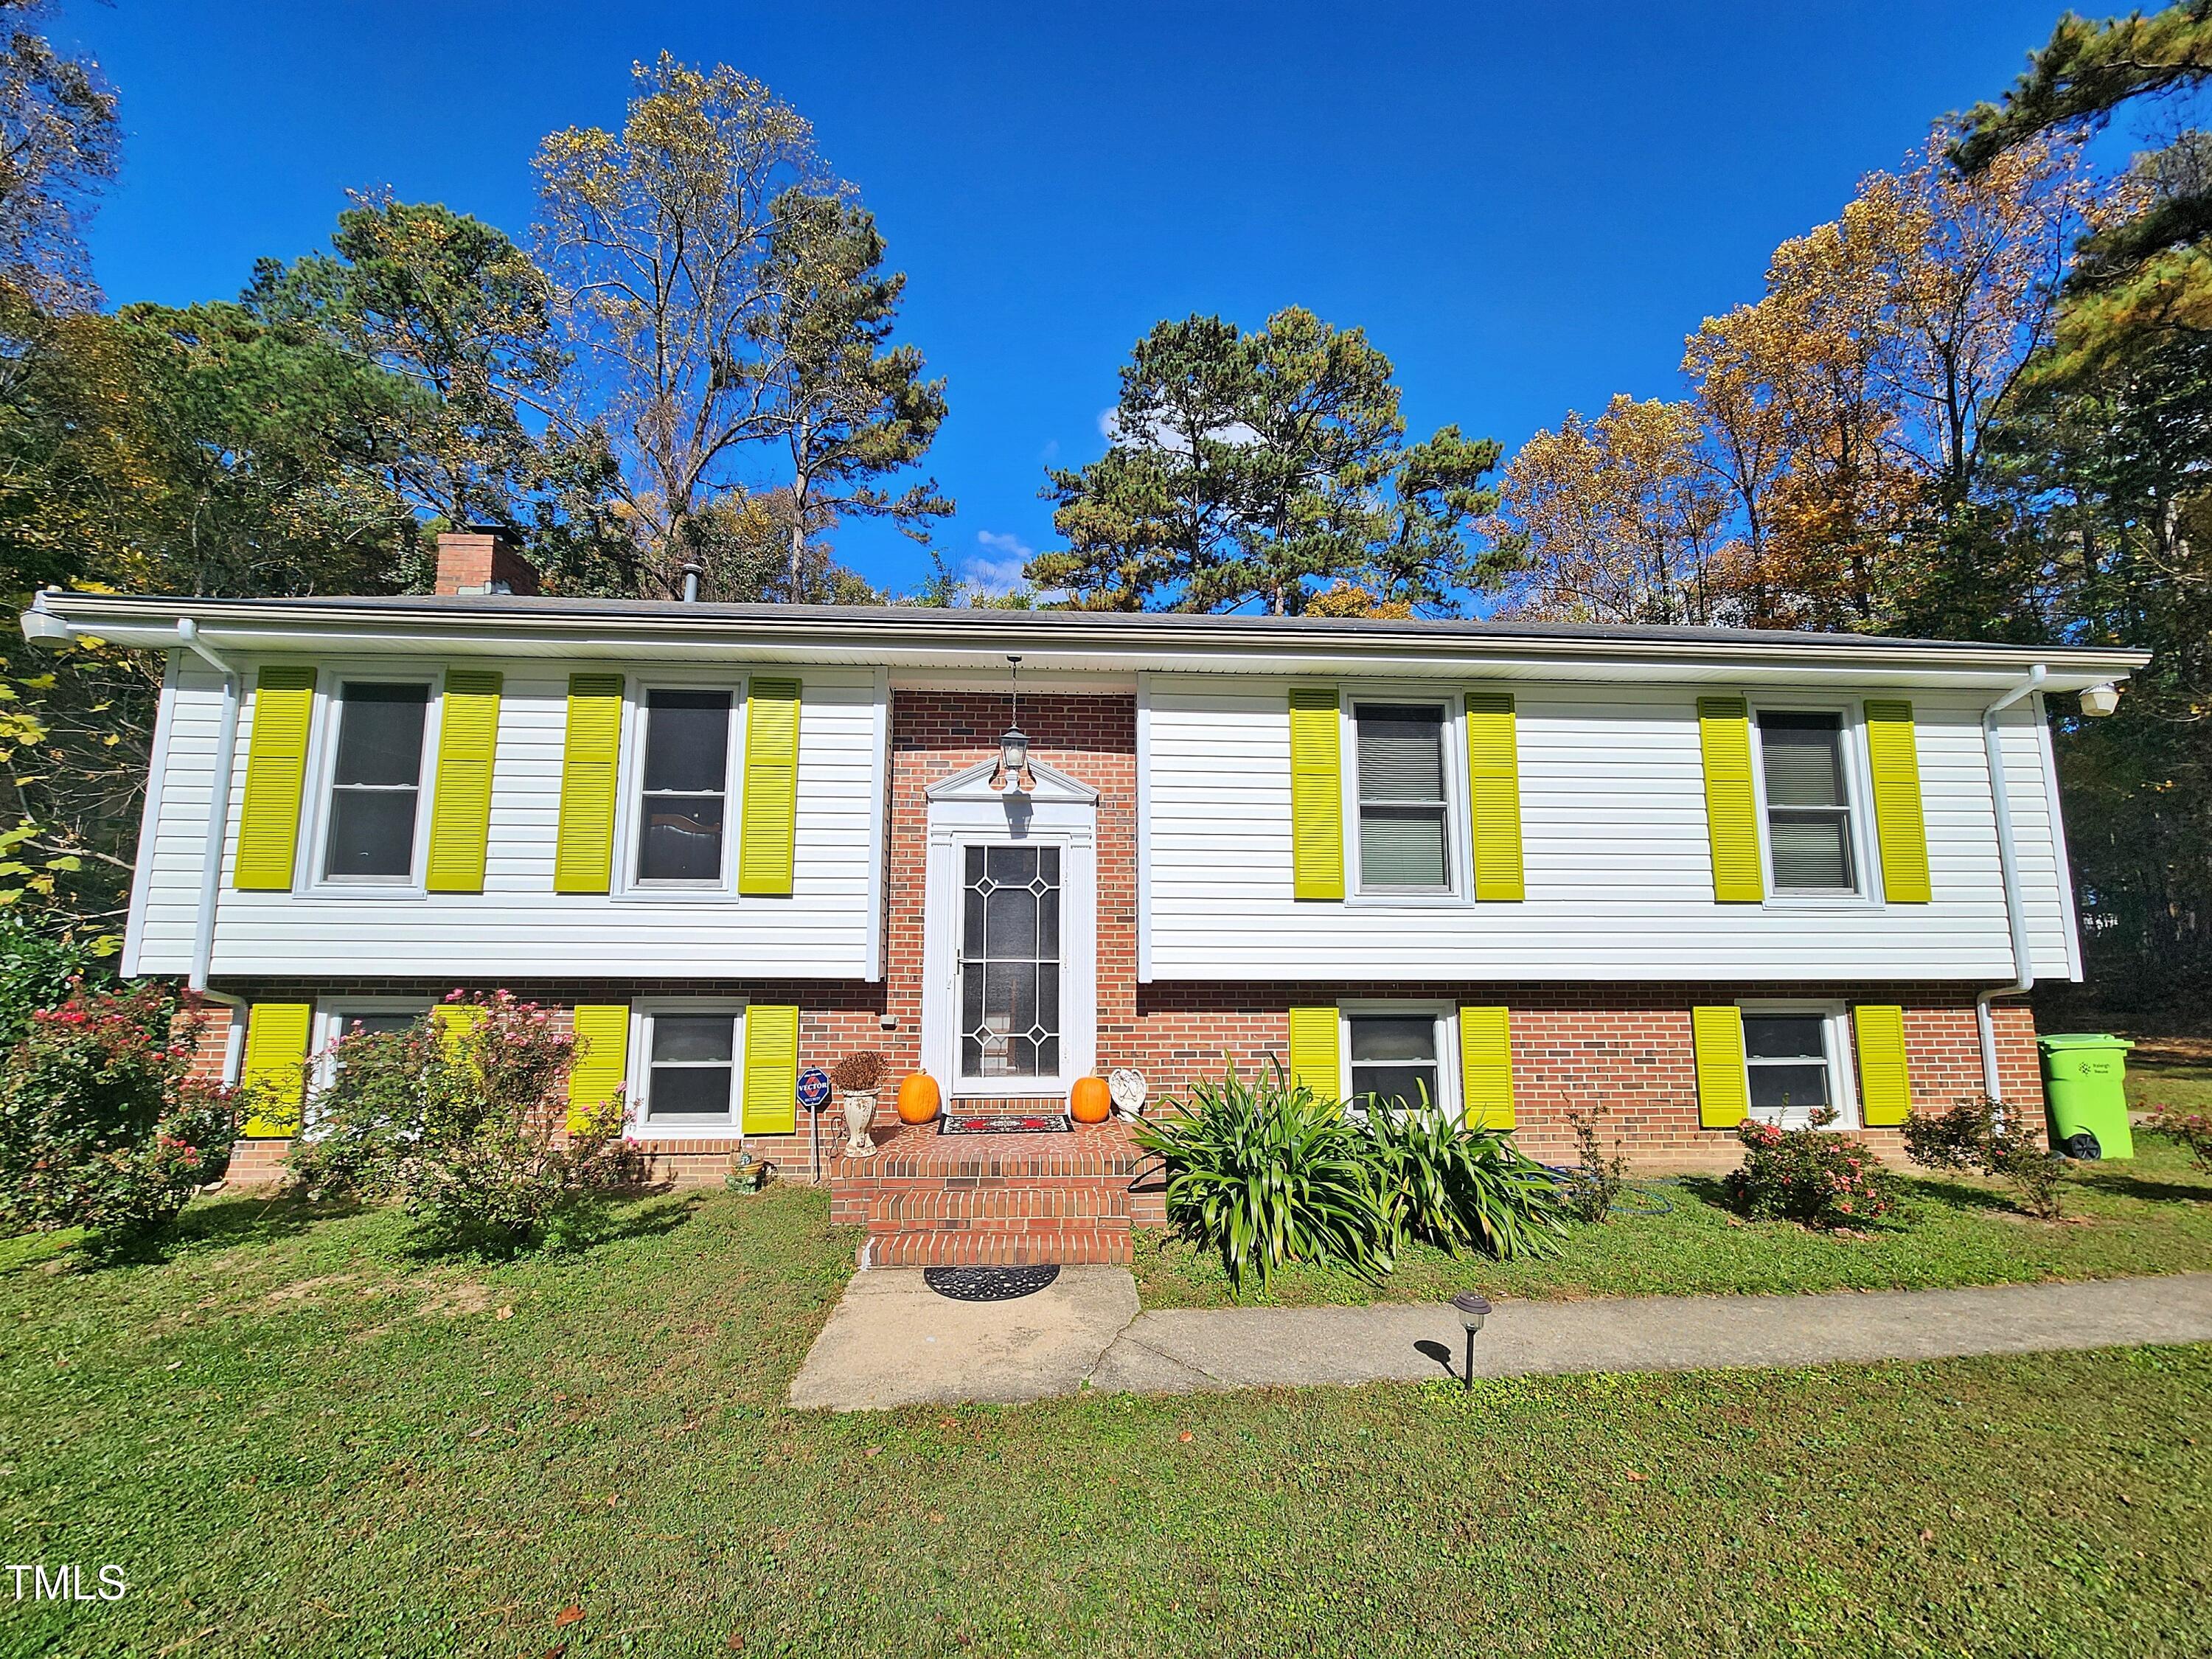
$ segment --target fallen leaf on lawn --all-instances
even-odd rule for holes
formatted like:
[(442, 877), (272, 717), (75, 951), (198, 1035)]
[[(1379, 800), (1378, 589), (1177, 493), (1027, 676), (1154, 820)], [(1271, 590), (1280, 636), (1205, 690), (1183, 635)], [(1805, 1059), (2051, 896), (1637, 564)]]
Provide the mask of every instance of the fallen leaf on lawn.
[(514, 1316), (515, 1311), (511, 1305), (503, 1305), (497, 1309), (495, 1318), (502, 1321), (511, 1320)]
[(545, 1650), (540, 1659), (563, 1659), (568, 1649), (568, 1644), (562, 1642), (555, 1644)]
[(1935, 1535), (1930, 1528), (1923, 1528), (1919, 1532), (1919, 1539), (1923, 1543), (1932, 1541)]
[(560, 1611), (556, 1615), (554, 1622), (557, 1627), (565, 1626), (582, 1620), (586, 1616), (584, 1610), (578, 1605), (571, 1604)]
[(472, 1440), (480, 1438), (488, 1432), (490, 1425), (487, 1424), (468, 1431), (467, 1437)]
[(880, 1445), (866, 1447), (863, 1454), (866, 1458), (872, 1459), (879, 1455), (883, 1449)]
[(945, 1517), (941, 1512), (931, 1512), (927, 1517), (932, 1523), (940, 1524), (945, 1522)]
[(1626, 1478), (1632, 1482), (1642, 1483), (1647, 1480), (1649, 1477), (1644, 1474), (1632, 1469), (1626, 1472)]
[(726, 1645), (730, 1651), (743, 1651), (746, 1646), (745, 1640), (742, 1633), (733, 1632), (728, 1639)]
[(1193, 1431), (1186, 1430), (1180, 1432), (1178, 1437), (1179, 1442), (1187, 1443), (1193, 1441), (1194, 1437)]

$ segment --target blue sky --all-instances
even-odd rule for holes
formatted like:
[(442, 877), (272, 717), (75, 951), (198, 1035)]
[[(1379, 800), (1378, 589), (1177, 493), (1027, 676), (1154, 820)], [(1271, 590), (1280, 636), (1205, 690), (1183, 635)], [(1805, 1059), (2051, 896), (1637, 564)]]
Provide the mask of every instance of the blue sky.
[[(941, 538), (956, 564), (999, 562), (1051, 541), (1043, 466), (1095, 458), (1117, 369), (1136, 337), (1163, 317), (1217, 312), (1249, 325), (1294, 301), (1368, 335), (1395, 360), (1417, 434), (1449, 421), (1512, 443), (1617, 392), (1672, 396), (1682, 337), (1703, 318), (1754, 295), (1772, 246), (1838, 211), (1863, 172), (1895, 162), (1938, 116), (2006, 87), (2062, 9), (2055, 0), (1936, 0), (1692, 5), (1090, 4), (1082, 7), (455, 0), (68, 1), (59, 29), (95, 50), (124, 97), (125, 174), (94, 224), (95, 269), (112, 301), (183, 301), (235, 293), (258, 256), (294, 257), (323, 241), (348, 189), (387, 185), (404, 198), (440, 200), (526, 236), (534, 204), (528, 160), (540, 136), (563, 125), (619, 125), (631, 60), (657, 54), (732, 64), (766, 81), (811, 118), (830, 164), (859, 185), (910, 280), (905, 333), (948, 379), (951, 412), (931, 465), (961, 509)], [(926, 565), (894, 532), (848, 530), (840, 552), (880, 584), (911, 586)]]

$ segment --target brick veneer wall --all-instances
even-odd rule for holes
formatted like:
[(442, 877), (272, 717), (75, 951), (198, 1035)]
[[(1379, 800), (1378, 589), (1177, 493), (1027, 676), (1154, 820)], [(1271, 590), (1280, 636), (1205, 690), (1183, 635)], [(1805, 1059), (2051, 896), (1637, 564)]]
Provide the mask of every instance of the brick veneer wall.
[[(1630, 1158), (1649, 1170), (1729, 1168), (1739, 1156), (1733, 1136), (1697, 1126), (1690, 1008), (1750, 994), (1903, 1004), (1916, 1100), (1937, 1108), (1981, 1089), (1972, 988), (1938, 984), (1685, 985), (1401, 982), (1328, 984), (1136, 982), (1135, 708), (1133, 697), (1024, 694), (1020, 715), (1034, 757), (1098, 789), (1097, 960), (1099, 1070), (1129, 1065), (1145, 1073), (1157, 1099), (1220, 1072), (1225, 1058), (1249, 1071), (1287, 1053), (1287, 1009), (1358, 995), (1510, 1007), (1522, 1146), (1553, 1160), (1572, 1153), (1566, 1109), (1602, 1104)], [(663, 995), (737, 994), (802, 1006), (800, 1064), (827, 1066), (854, 1049), (878, 1048), (889, 1061), (884, 1112), (897, 1079), (919, 1066), (928, 785), (995, 753), (1012, 708), (1004, 693), (896, 692), (892, 703), (884, 982), (505, 981), (506, 988), (553, 1006)], [(2040, 1104), (2032, 1012), (2021, 1003), (1999, 1003), (1996, 1013), (2005, 1094), (2018, 1104)], [(337, 980), (302, 985), (225, 985), (244, 1000), (362, 994), (442, 996), (449, 982)], [(651, 1141), (663, 1174), (682, 1181), (719, 1180), (732, 1144), (690, 1139)], [(808, 1125), (802, 1112), (795, 1136), (750, 1138), (748, 1148), (801, 1180), (809, 1167)], [(279, 1143), (262, 1143), (242, 1156), (239, 1171), (271, 1164)], [(825, 1156), (842, 1138), (834, 1112), (821, 1123)], [(227, 1011), (204, 1038), (218, 1066)], [(1869, 1132), (1885, 1153), (1898, 1151), (1894, 1130)]]

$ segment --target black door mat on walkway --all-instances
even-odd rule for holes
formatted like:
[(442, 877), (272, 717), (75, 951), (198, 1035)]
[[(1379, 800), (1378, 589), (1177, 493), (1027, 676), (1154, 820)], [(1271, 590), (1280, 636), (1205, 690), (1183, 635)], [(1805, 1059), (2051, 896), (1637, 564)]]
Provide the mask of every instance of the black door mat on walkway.
[(1055, 1281), (1060, 1270), (1057, 1264), (1018, 1267), (933, 1267), (923, 1268), (924, 1283), (929, 1289), (949, 1299), (967, 1302), (990, 1302), (1016, 1299), (1040, 1291)]

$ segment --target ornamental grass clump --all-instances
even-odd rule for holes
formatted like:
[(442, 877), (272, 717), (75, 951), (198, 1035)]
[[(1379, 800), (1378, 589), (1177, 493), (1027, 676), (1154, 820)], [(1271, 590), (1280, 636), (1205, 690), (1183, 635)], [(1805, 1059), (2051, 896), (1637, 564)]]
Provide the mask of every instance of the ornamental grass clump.
[(1181, 1107), (1135, 1128), (1137, 1144), (1163, 1159), (1167, 1168), (1166, 1205), (1170, 1221), (1220, 1254), (1231, 1284), (1241, 1288), (1249, 1279), (1264, 1287), (1273, 1270), (1291, 1261), (1341, 1267), (1373, 1279), (1389, 1273), (1391, 1223), (1376, 1192), (1374, 1166), (1364, 1132), (1334, 1103), (1277, 1073), (1247, 1082), (1232, 1067), (1219, 1083), (1198, 1084)]
[(1754, 1219), (1783, 1219), (1823, 1229), (1856, 1226), (1889, 1216), (1896, 1207), (1893, 1180), (1863, 1141), (1828, 1129), (1838, 1115), (1832, 1107), (1814, 1112), (1810, 1127), (1789, 1130), (1759, 1120), (1746, 1119), (1736, 1132), (1745, 1151), (1745, 1164), (1727, 1175), (1723, 1184), (1729, 1201), (1740, 1213)]
[(1501, 1260), (1555, 1255), (1561, 1247), (1565, 1213), (1554, 1180), (1542, 1166), (1519, 1155), (1508, 1138), (1496, 1132), (1468, 1126), (1429, 1103), (1425, 1091), (1419, 1107), (1404, 1111), (1373, 1110), (1368, 1114), (1364, 1138), (1380, 1201), (1389, 1219), (1395, 1249), (1410, 1243), (1425, 1243), (1451, 1253), (1474, 1249)]
[(198, 1186), (219, 1179), (227, 1169), (238, 1115), (233, 1094), (190, 1073), (203, 1020), (196, 1003), (182, 1005), (164, 988), (148, 983), (118, 994), (94, 994), (77, 988), (59, 1007), (33, 1012), (0, 1071), (0, 1230), (45, 1231), (82, 1226), (101, 1240), (125, 1242), (169, 1227)]
[(574, 1247), (597, 1235), (607, 1197), (644, 1179), (647, 1160), (626, 1134), (626, 1107), (619, 1097), (571, 1117), (562, 1097), (576, 1052), (574, 1034), (556, 1028), (549, 1012), (502, 991), (486, 998), (452, 994), (438, 1011), (401, 1032), (348, 1034), (331, 1047), (331, 1082), (313, 1097), (306, 1131), (289, 1161), (294, 1186), (309, 1196), (397, 1200), (416, 1217), (431, 1243), (504, 1256), (541, 1246)]

